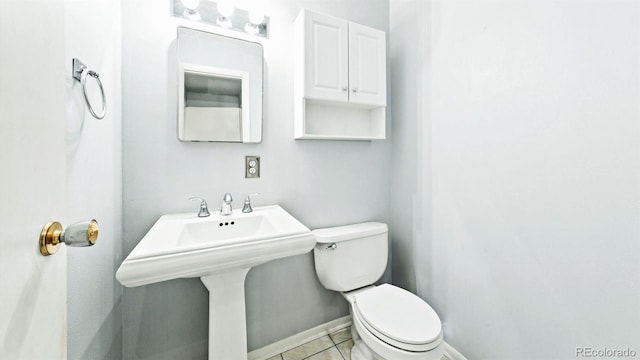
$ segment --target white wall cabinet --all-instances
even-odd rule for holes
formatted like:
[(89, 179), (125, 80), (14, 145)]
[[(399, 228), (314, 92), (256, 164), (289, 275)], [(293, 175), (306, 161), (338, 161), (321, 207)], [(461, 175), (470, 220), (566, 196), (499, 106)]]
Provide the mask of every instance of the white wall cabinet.
[(386, 44), (384, 32), (361, 25), (353, 23), (349, 23), (349, 82), (350, 94), (349, 99), (350, 103), (367, 104), (381, 106), (386, 106)]
[(295, 83), (294, 87), (295, 139), (373, 140), (385, 138), (386, 98), (386, 34), (382, 31), (331, 16), (302, 9), (295, 22)]
[(305, 97), (320, 99), (347, 102), (348, 98), (349, 75), (348, 48), (348, 21), (341, 19), (306, 11), (304, 15), (304, 44), (299, 51), (304, 51), (304, 86)]

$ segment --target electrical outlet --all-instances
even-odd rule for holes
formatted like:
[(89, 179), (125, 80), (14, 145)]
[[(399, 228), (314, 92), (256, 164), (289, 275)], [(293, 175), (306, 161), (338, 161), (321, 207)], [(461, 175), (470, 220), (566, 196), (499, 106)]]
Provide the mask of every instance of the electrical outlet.
[(259, 178), (260, 176), (260, 157), (258, 156), (245, 156), (245, 178)]

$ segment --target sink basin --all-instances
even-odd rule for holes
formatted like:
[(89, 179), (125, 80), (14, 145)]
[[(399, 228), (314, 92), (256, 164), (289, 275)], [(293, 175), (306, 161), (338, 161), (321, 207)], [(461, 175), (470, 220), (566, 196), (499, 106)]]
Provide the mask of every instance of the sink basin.
[(250, 267), (275, 259), (309, 252), (315, 244), (315, 239), (310, 230), (277, 205), (255, 207), (252, 213), (243, 213), (239, 210), (234, 210), (233, 215), (223, 216), (214, 211), (210, 217), (198, 218), (195, 213), (163, 215), (158, 220), (124, 261), (116, 273), (116, 277), (122, 285), (129, 287), (139, 286), (177, 278), (192, 277), (200, 277), (231, 268)]
[(255, 207), (252, 213), (244, 213), (236, 209), (230, 216), (222, 216), (216, 212), (205, 218), (198, 218), (196, 213), (165, 215), (158, 220), (123, 262), (117, 272), (116, 277), (122, 285), (129, 287), (139, 286), (178, 278), (199, 277), (209, 291), (209, 360), (247, 359), (246, 317), (244, 291), (244, 280), (251, 267), (276, 259), (310, 252), (317, 241), (311, 231), (278, 205)]
[[(215, 246), (219, 246), (230, 243), (240, 243), (245, 241), (249, 241), (258, 237), (265, 237), (272, 236), (277, 233), (277, 229), (271, 221), (263, 216), (262, 212), (241, 218), (235, 217), (231, 220), (227, 219), (220, 219), (217, 221), (196, 221), (185, 224), (178, 240), (178, 244), (184, 245), (205, 244), (215, 244)], [(282, 232), (277, 236), (283, 236)]]

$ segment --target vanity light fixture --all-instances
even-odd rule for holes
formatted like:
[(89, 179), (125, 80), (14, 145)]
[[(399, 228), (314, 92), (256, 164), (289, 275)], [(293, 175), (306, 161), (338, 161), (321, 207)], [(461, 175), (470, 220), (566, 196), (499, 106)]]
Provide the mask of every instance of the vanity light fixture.
[(235, 9), (231, 3), (224, 1), (217, 3), (216, 7), (221, 16), (226, 17), (230, 17), (234, 14), (235, 10)]
[(227, 2), (219, 2), (216, 7), (218, 11), (219, 15), (216, 20), (216, 23), (221, 26), (227, 28), (231, 28), (233, 24), (231, 18), (235, 12), (235, 8), (231, 4)]
[(217, 25), (218, 25), (225, 28), (232, 28), (233, 24), (231, 20), (228, 18), (223, 16), (219, 16), (216, 20)]
[(270, 18), (261, 11), (254, 10), (246, 10), (235, 8), (229, 0), (224, 0), (216, 2), (212, 1), (190, 0), (172, 0), (172, 14), (173, 16), (216, 26), (257, 36), (268, 38), (268, 33)]
[(201, 16), (197, 9), (198, 8), (200, 4), (200, 0), (182, 0), (180, 1), (184, 7), (183, 14), (183, 16), (192, 20), (201, 20)]
[(251, 24), (257, 25), (262, 24), (264, 21), (265, 17), (264, 13), (256, 11), (249, 11), (249, 20)]
[(265, 17), (263, 13), (255, 11), (249, 11), (249, 20), (246, 24), (245, 26), (245, 30), (246, 32), (254, 35), (258, 33), (259, 33), (260, 29), (259, 30), (260, 25), (264, 22)]

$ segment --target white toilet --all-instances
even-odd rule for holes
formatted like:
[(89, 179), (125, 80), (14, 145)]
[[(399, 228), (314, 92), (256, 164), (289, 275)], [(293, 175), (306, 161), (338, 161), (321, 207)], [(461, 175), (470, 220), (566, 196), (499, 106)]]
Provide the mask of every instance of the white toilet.
[(314, 249), (315, 267), (320, 281), (325, 288), (341, 292), (350, 305), (350, 311), (353, 323), (352, 332), (354, 343), (351, 354), (351, 359), (358, 360), (414, 360), (440, 360), (444, 353), (444, 346), (440, 319), (433, 309), (424, 301), (412, 293), (389, 284), (373, 285), (382, 275), (386, 269), (388, 256), (388, 229), (386, 224), (370, 222), (358, 224), (314, 230), (317, 243)]

